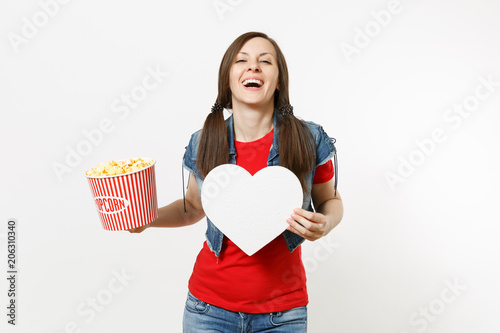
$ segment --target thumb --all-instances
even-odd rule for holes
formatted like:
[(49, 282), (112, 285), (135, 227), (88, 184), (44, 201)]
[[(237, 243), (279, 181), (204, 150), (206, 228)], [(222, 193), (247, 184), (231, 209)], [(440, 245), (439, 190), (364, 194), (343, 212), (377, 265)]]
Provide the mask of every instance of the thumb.
[(140, 233), (146, 229), (147, 227), (147, 225), (143, 225), (145, 226), (136, 227), (138, 228), (126, 229), (131, 233)]

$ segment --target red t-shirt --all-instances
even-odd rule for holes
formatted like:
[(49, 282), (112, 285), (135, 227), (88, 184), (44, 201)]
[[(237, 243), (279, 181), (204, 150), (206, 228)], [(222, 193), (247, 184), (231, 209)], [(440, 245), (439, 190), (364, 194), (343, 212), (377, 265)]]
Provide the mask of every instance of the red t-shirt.
[[(210, 249), (205, 241), (195, 263), (188, 287), (191, 293), (200, 300), (232, 311), (252, 313), (261, 313), (282, 311), (301, 306), (307, 305), (308, 301), (305, 270), (301, 258), (301, 247), (290, 253), (287, 247), (283, 236), (281, 234), (253, 255), (248, 256), (228, 238), (224, 236), (221, 253), (218, 259)], [(267, 135), (255, 141), (249, 142), (234, 142), (237, 153), (236, 164), (244, 168), (253, 175), (261, 169), (267, 166), (267, 161), (273, 137), (273, 129)], [(320, 183), (328, 181), (333, 178), (333, 165), (330, 161), (316, 168), (314, 183)]]

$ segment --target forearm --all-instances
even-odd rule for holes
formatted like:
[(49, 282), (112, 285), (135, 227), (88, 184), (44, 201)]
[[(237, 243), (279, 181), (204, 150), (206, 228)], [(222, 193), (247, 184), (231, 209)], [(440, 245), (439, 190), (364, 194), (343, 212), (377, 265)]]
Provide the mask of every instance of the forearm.
[(343, 204), (341, 199), (333, 198), (326, 201), (317, 208), (316, 211), (326, 216), (327, 221), (325, 227), (325, 231), (323, 236), (325, 236), (334, 228), (339, 224), (342, 219), (343, 215)]
[(181, 227), (191, 225), (199, 221), (204, 217), (204, 213), (197, 211), (186, 199), (186, 209), (187, 213), (184, 212), (184, 204), (182, 199), (179, 199), (166, 206), (159, 208), (158, 213), (158, 217), (155, 221), (148, 225), (148, 227)]

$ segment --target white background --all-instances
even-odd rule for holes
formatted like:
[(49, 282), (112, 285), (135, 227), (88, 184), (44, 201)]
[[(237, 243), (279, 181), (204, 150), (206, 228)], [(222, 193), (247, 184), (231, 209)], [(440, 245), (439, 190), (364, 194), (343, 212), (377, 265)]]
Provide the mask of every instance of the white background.
[[(263, 31), (279, 43), (289, 64), (291, 101), (298, 117), (319, 123), (336, 139), (339, 159), (339, 187), (346, 211), (342, 223), (321, 243), (307, 243), (302, 248), (308, 274), (309, 332), (375, 333), (432, 332), (440, 333), (499, 332), (499, 218), (495, 203), (498, 199), (500, 75), (499, 55), (500, 5), (494, 0), (460, 0), (456, 1), (402, 0), (383, 26), (374, 18), (390, 8), (389, 1), (141, 1), (72, 1), (52, 7), (52, 16), (43, 13), (43, 1), (2, 1), (0, 7), (0, 192), (0, 259), (6, 276), (6, 227), (8, 218), (18, 219), (18, 265), (17, 326), (7, 325), (7, 279), (0, 279), (1, 331), (50, 333), (73, 332), (180, 332), (188, 279), (204, 239), (205, 221), (181, 229), (151, 229), (141, 234), (103, 231), (83, 172), (104, 160), (141, 156), (157, 158), (158, 203), (163, 206), (182, 196), (181, 159), (191, 133), (200, 128), (217, 94), (217, 72), (224, 51), (237, 36), (250, 30)], [(127, 114), (113, 112), (113, 104), (141, 84), (149, 68), (171, 73)], [(83, 131), (93, 131), (106, 117), (114, 126), (59, 178), (53, 167), (55, 163), (67, 165), (68, 151), (86, 144)], [(488, 77), (497, 84), (467, 117), (451, 121), (450, 107), (473, 101), (477, 87)], [(446, 140), (428, 146), (425, 155), (416, 143), (429, 140), (436, 129), (441, 129)], [(120, 285), (119, 292), (111, 293), (108, 285), (115, 282), (114, 274), (125, 274), (129, 279)], [(398, 175), (398, 167), (404, 175), (392, 188), (385, 175)], [(400, 161), (412, 158), (415, 163), (411, 173)], [(358, 52), (349, 55), (341, 50), (348, 44)], [(34, 22), (39, 26), (35, 32), (24, 26)], [(359, 32), (366, 28), (370, 35), (364, 41)], [(96, 311), (87, 302), (99, 298)]]

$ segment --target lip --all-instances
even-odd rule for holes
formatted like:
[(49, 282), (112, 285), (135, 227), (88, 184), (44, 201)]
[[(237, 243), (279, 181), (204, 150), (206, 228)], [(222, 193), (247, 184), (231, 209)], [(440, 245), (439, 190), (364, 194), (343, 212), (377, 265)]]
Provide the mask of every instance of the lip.
[[(245, 78), (241, 81), (241, 85), (242, 83), (244, 89), (252, 91), (260, 90), (264, 86), (265, 82), (261, 77), (255, 76), (250, 76)], [(255, 79), (259, 80), (263, 82), (263, 85), (259, 87), (247, 87), (243, 85), (243, 82), (249, 79)]]

